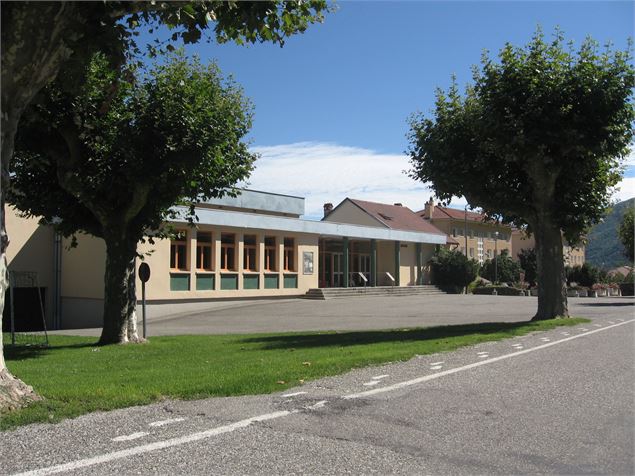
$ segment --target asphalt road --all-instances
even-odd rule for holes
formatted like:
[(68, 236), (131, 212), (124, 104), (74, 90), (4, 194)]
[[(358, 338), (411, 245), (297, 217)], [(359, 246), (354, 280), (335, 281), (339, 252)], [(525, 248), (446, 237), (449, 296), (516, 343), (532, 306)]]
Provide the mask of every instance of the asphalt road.
[[(328, 330), (363, 330), (414, 327), (485, 322), (504, 322), (527, 321), (536, 313), (537, 297), (524, 297), (440, 294), (434, 295), (356, 297), (323, 301), (295, 299), (260, 301), (218, 301), (210, 303), (211, 308), (190, 313), (156, 317), (148, 320), (148, 336), (188, 334), (212, 334)], [(633, 297), (614, 298), (568, 298), (570, 314), (576, 316), (601, 316), (607, 307), (632, 305)], [(58, 334), (99, 335), (102, 329), (53, 331)]]
[(158, 404), (86, 416), (54, 425), (35, 425), (0, 434), (0, 472), (12, 474), (42, 468), (41, 475), (57, 471), (67, 474), (532, 474), (634, 474), (635, 328), (632, 300), (593, 307), (593, 323), (465, 348), (454, 352), (416, 358), (411, 361), (358, 370), (336, 377), (319, 380), (281, 394), (184, 402), (166, 401)]

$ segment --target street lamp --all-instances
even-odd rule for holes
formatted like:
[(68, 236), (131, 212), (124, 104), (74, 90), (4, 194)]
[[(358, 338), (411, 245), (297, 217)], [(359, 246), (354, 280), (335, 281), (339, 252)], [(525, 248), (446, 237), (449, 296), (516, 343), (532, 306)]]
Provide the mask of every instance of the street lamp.
[(496, 231), (494, 232), (495, 238), (495, 257), (494, 255), (495, 263), (495, 283), (498, 283), (497, 272), (497, 263), (498, 257), (497, 248), (497, 244), (499, 233), (500, 232)]

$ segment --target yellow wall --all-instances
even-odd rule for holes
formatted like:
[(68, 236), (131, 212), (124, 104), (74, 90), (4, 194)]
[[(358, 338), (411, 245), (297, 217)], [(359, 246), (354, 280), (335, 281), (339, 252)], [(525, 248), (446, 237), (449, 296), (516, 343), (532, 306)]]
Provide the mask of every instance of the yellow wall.
[(345, 200), (335, 209), (328, 215), (325, 221), (377, 227), (385, 227), (385, 226), (361, 209), (349, 201)]
[(104, 293), (105, 254), (105, 244), (103, 240), (89, 235), (80, 234), (77, 238), (77, 247), (69, 249), (71, 239), (64, 239), (63, 242), (61, 291), (62, 297), (97, 299), (103, 299)]
[(415, 254), (416, 246), (414, 243), (400, 243), (400, 286), (416, 285), (416, 252)]
[[(478, 260), (478, 237), (476, 236), (478, 232), (487, 233), (487, 237), (483, 237), (483, 261), (487, 260), (489, 250), (489, 257), (493, 257), (496, 250), (500, 254), (502, 250), (506, 250), (511, 257), (512, 253), (512, 237), (511, 228), (507, 226), (473, 222), (475, 221), (468, 221), (467, 226), (468, 231), (467, 248), (467, 257)], [(465, 226), (465, 222), (460, 220), (444, 219), (431, 221), (435, 226), (453, 238), (459, 243), (456, 249), (464, 253), (466, 247), (464, 235), (456, 234), (452, 234), (455, 227), (460, 233), (464, 233)], [(509, 237), (509, 240), (500, 239), (496, 240), (489, 237), (491, 233), (496, 231)], [(473, 230), (473, 237), (470, 236), (470, 230)], [(473, 254), (470, 253), (473, 249)]]
[[(189, 270), (182, 272), (174, 272), (170, 270), (170, 240), (157, 240), (154, 245), (142, 244), (139, 249), (141, 253), (152, 252), (145, 259), (151, 269), (151, 277), (146, 286), (147, 300), (167, 300), (225, 298), (282, 295), (295, 295), (304, 294), (309, 288), (318, 288), (318, 237), (314, 235), (280, 232), (265, 230), (246, 230), (241, 228), (219, 227), (200, 225), (199, 231), (212, 232), (213, 248), (212, 260), (214, 269), (210, 272), (196, 270), (196, 228), (182, 227), (187, 233)], [(220, 290), (220, 267), (221, 233), (235, 233), (237, 245), (236, 255), (237, 265), (236, 273), (222, 272), (226, 274), (236, 274), (238, 278), (238, 290)], [(243, 235), (256, 235), (258, 268), (256, 272), (242, 272), (243, 256)], [(276, 256), (278, 272), (265, 272), (264, 268), (264, 236), (276, 236), (277, 251)], [(294, 260), (294, 272), (279, 271), (283, 269), (284, 237), (294, 238), (295, 249)], [(170, 273), (189, 275), (190, 281), (190, 290), (174, 291), (170, 289)], [(196, 291), (196, 277), (197, 273), (215, 275), (215, 289)], [(279, 289), (264, 289), (264, 274), (279, 274)], [(255, 275), (259, 276), (259, 289), (243, 289), (243, 275)], [(304, 274), (302, 259), (304, 251), (313, 253), (313, 274)], [(298, 278), (298, 288), (283, 288), (283, 274), (296, 274)], [(138, 280), (138, 289), (141, 289), (141, 284)]]
[[(569, 246), (566, 240), (563, 245), (563, 255), (565, 264), (569, 266), (581, 266), (585, 261), (585, 246), (573, 247)], [(518, 260), (518, 254), (524, 249), (535, 249), (535, 240), (533, 235), (527, 236), (523, 231), (518, 231), (513, 234), (512, 238), (513, 258)]]

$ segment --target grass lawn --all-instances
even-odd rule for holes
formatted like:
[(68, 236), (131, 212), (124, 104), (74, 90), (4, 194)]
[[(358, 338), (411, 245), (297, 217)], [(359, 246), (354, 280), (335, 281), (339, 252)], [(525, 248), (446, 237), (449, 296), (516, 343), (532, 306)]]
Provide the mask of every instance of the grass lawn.
[(50, 349), (5, 347), (5, 357), (10, 371), (32, 386), (46, 400), (0, 418), (0, 431), (34, 422), (52, 422), (98, 410), (106, 410), (150, 403), (165, 398), (194, 399), (208, 397), (269, 393), (282, 390), (319, 377), (340, 374), (353, 368), (394, 361), (410, 359), (414, 356), (454, 350), (460, 347), (554, 328), (558, 326), (571, 326), (590, 321), (584, 319), (570, 318), (538, 322), (477, 324), (383, 331), (298, 333), (153, 337), (148, 344), (97, 347), (92, 337), (50, 336)]

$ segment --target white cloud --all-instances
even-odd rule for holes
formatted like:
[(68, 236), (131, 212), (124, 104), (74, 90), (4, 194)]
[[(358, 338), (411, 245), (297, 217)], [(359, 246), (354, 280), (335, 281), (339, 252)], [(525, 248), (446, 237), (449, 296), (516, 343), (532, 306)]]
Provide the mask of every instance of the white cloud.
[(427, 186), (408, 177), (403, 171), (410, 168), (407, 156), (398, 154), (384, 154), (363, 148), (343, 146), (331, 143), (302, 142), (284, 145), (254, 147), (252, 151), (262, 154), (247, 186), (252, 189), (301, 196), (306, 198), (306, 217), (321, 218), (323, 211), (323, 203), (330, 202), (336, 205), (346, 197), (385, 203), (400, 203), (414, 210), (422, 209), (426, 200), (433, 194)]
[(635, 176), (623, 178), (621, 182), (617, 186), (618, 190), (616, 192), (612, 197), (619, 202), (635, 197)]

